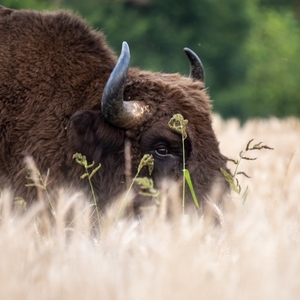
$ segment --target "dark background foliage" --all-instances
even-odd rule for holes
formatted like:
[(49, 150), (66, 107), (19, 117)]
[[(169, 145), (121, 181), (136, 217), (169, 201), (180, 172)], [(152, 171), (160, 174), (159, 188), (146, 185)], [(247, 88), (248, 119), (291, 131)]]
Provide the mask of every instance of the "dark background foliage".
[(251, 117), (288, 116), (300, 116), (299, 76), (300, 66), (299, 54), (300, 50), (300, 0), (229, 0), (225, 1), (215, 0), (163, 0), (42, 0), (2, 0), (2, 5), (17, 9), (24, 8), (54, 10), (60, 8), (66, 8), (78, 13), (88, 20), (94, 28), (104, 30), (109, 44), (119, 53), (122, 41), (126, 39), (131, 49), (131, 65), (154, 71), (189, 73), (189, 65), (182, 49), (188, 47), (194, 50), (200, 57), (205, 67), (208, 88), (214, 103), (214, 109), (224, 117), (237, 117), (243, 121)]

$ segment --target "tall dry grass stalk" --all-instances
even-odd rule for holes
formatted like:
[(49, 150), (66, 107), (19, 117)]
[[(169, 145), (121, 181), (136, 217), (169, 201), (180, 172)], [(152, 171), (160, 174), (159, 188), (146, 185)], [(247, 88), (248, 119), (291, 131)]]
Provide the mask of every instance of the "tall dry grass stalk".
[[(40, 202), (29, 208), (25, 214), (17, 214), (10, 206), (12, 200), (8, 191), (2, 191), (0, 198), (1, 207), (0, 214), (0, 280), (1, 284), (0, 299), (131, 299), (229, 299), (300, 299), (300, 207), (299, 203), (300, 187), (300, 122), (294, 119), (279, 121), (275, 119), (264, 121), (250, 121), (241, 128), (235, 120), (225, 122), (215, 116), (214, 124), (221, 146), (222, 152), (231, 157), (235, 157), (251, 138), (273, 147), (274, 151), (259, 152), (257, 161), (243, 162), (240, 168), (253, 178), (241, 178), (241, 186), (249, 185), (249, 193), (244, 205), (238, 195), (233, 195), (233, 203), (228, 210), (218, 212), (222, 219), (221, 226), (215, 226), (213, 214), (202, 217), (192, 215), (188, 218), (181, 217), (179, 204), (177, 217), (171, 220), (165, 217), (165, 202), (160, 211), (151, 211), (140, 219), (121, 219), (115, 222), (115, 216), (119, 208), (117, 204), (101, 217), (101, 230), (95, 227), (91, 218), (92, 208), (82, 195), (61, 191), (55, 206), (55, 218), (51, 219), (47, 236), (40, 231), (44, 208)], [(167, 187), (168, 195), (172, 192), (172, 188)]]

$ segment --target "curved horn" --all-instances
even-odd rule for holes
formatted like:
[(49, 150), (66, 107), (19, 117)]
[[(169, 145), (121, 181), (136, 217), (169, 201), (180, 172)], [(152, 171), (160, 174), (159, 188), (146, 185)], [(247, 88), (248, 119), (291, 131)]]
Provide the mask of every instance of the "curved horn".
[(105, 86), (102, 97), (101, 105), (102, 113), (104, 117), (108, 122), (117, 127), (128, 129), (137, 124), (145, 112), (147, 107), (138, 101), (123, 101), (123, 95), (126, 83), (126, 79), (129, 67), (130, 59), (130, 52), (128, 44), (123, 41), (121, 53), (116, 65), (113, 70)]
[(204, 83), (205, 83), (205, 73), (204, 68), (201, 61), (197, 55), (190, 49), (188, 48), (184, 48), (184, 52), (185, 52), (190, 62), (190, 78), (201, 81)]

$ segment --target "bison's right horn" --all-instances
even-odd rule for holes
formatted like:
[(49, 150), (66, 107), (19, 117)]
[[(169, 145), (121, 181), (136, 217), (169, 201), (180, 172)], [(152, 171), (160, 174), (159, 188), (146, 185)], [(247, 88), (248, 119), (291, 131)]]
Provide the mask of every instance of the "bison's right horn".
[(201, 81), (204, 83), (205, 83), (205, 73), (203, 65), (201, 61), (197, 55), (190, 49), (188, 48), (184, 48), (184, 50), (190, 62), (190, 78)]
[(124, 41), (122, 45), (122, 50), (119, 58), (117, 63), (112, 72), (104, 89), (102, 97), (101, 107), (103, 115), (108, 122), (117, 127), (128, 129), (139, 123), (140, 120), (147, 109), (147, 108), (142, 102), (138, 101), (123, 101), (123, 95), (126, 84), (126, 79), (129, 67), (130, 59), (130, 52), (128, 44)]

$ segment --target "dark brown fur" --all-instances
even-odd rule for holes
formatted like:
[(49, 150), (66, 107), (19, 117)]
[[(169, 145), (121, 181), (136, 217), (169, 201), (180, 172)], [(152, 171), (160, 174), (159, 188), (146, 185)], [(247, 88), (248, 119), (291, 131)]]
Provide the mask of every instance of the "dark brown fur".
[[(43, 13), (32, 11), (14, 11), (0, 6), (0, 187), (11, 186), (17, 196), (21, 196), (30, 202), (35, 196), (35, 188), (24, 187), (27, 181), (23, 160), (25, 154), (32, 155), (40, 171), (44, 174), (50, 169), (50, 180), (48, 188), (63, 185), (70, 185), (84, 189), (88, 188), (87, 181), (79, 178), (84, 169), (72, 159), (74, 153), (79, 152), (87, 156), (89, 162), (94, 161), (103, 165), (93, 178), (93, 184), (95, 188), (100, 207), (105, 206), (112, 198), (125, 188), (124, 145), (125, 138), (130, 138), (132, 155), (132, 173), (135, 175), (139, 161), (143, 154), (155, 151), (152, 147), (156, 140), (167, 140), (171, 148), (180, 148), (181, 143), (180, 136), (168, 129), (168, 122), (174, 113), (180, 113), (188, 120), (187, 167), (190, 171), (197, 195), (201, 199), (208, 193), (215, 180), (219, 180), (226, 185), (220, 173), (220, 167), (226, 168), (226, 159), (219, 151), (218, 144), (211, 125), (211, 105), (203, 84), (176, 74), (166, 74), (146, 72), (133, 68), (129, 69), (124, 97), (128, 101), (134, 100), (143, 101), (150, 107), (151, 118), (129, 130), (117, 128), (107, 123), (101, 114), (100, 103), (103, 89), (118, 58), (107, 45), (103, 33), (94, 31), (81, 19), (65, 12)], [(157, 163), (157, 181), (162, 172), (178, 180), (181, 176), (182, 163), (172, 159), (168, 162)], [(174, 149), (175, 158), (177, 153)]]

